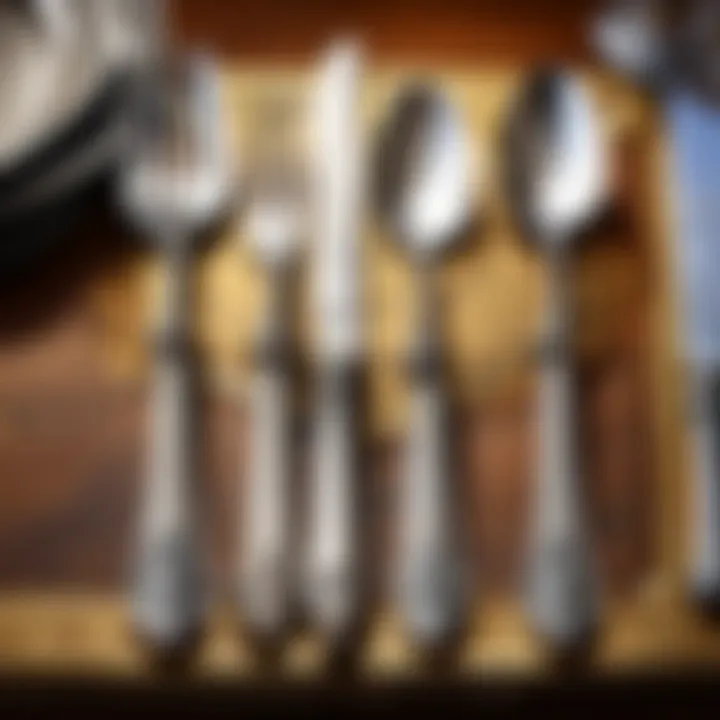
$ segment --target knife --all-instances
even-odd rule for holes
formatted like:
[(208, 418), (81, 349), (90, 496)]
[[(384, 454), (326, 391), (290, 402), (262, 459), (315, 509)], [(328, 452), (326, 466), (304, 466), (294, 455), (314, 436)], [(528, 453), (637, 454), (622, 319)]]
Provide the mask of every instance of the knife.
[(317, 223), (312, 251), (311, 269), (312, 287), (311, 310), (315, 329), (313, 394), (308, 486), (308, 506), (303, 585), (302, 591), (308, 615), (315, 626), (331, 637), (347, 635), (352, 629), (358, 608), (358, 588), (355, 505), (358, 440), (355, 395), (357, 371), (361, 360), (362, 340), (360, 298), (360, 255), (358, 241), (360, 200), (360, 141), (358, 104), (361, 76), (361, 55), (359, 47), (353, 42), (341, 41), (333, 44), (322, 59), (316, 82), (310, 128), (313, 152), (311, 184)]

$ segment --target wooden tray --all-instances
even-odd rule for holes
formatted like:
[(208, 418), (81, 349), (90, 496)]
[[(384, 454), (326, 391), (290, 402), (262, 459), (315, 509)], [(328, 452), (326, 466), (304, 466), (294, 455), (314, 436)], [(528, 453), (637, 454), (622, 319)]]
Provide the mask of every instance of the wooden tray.
[[(134, 248), (108, 210), (101, 209), (63, 256), (42, 267), (28, 284), (4, 289), (0, 321), (0, 635), (0, 669), (10, 672), (145, 676), (150, 668), (129, 629), (122, 597), (143, 442), (144, 382), (148, 362), (146, 337), (159, 284), (157, 260)], [(577, 253), (578, 367), (581, 383), (581, 426), (588, 494), (604, 590), (604, 621), (587, 671), (600, 674), (684, 668), (720, 660), (720, 632), (700, 621), (684, 603), (682, 590), (684, 481), (687, 477), (682, 416), (683, 384), (675, 344), (675, 296), (669, 240), (664, 140), (652, 108), (627, 88), (606, 77), (588, 77), (613, 142), (618, 191), (613, 207)], [(491, 198), (474, 235), (443, 267), (445, 324), (462, 491), (477, 586), (476, 611), (452, 667), (464, 678), (547, 673), (554, 667), (546, 650), (529, 633), (516, 598), (532, 462), (533, 345), (545, 285), (541, 258), (518, 237), (503, 189), (502, 127), (522, 72), (481, 69), (466, 72), (399, 68), (370, 72), (364, 102), (368, 142), (399, 83), (414, 75), (436, 78), (463, 110), (486, 159)], [(208, 534), (216, 607), (194, 668), (195, 677), (254, 677), (260, 664), (230, 607), (236, 498), (242, 475), (243, 400), (249, 374), (253, 323), (264, 302), (265, 286), (237, 223), (218, 239), (198, 263), (198, 339), (208, 388), (206, 407)], [(392, 521), (390, 497), (407, 413), (407, 393), (401, 370), (415, 305), (407, 261), (368, 214), (365, 241), (369, 451), (367, 538), (372, 540), (378, 608), (366, 641), (357, 651), (358, 671), (365, 680), (407, 676), (420, 668), (382, 596)], [(304, 71), (245, 67), (227, 72), (227, 105), (242, 149), (252, 105), (268, 90), (301, 94), (308, 80)], [(329, 668), (322, 640), (303, 630), (290, 640), (276, 670), (285, 677), (324, 678)], [(296, 326), (306, 355), (314, 333), (305, 301), (300, 301)]]

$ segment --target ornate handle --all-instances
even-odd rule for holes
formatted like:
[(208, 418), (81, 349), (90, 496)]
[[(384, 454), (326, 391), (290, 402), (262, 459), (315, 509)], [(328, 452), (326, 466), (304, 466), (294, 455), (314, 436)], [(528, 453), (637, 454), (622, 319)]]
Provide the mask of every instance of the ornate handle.
[(248, 480), (242, 525), (243, 539), (241, 551), (242, 565), (240, 573), (241, 598), (246, 620), (253, 631), (262, 635), (277, 635), (287, 619), (288, 599), (288, 572), (287, 511), (289, 456), (289, 424), (288, 381), (286, 364), (279, 353), (263, 359), (252, 389), (251, 403), (252, 441)]
[(589, 547), (582, 506), (578, 461), (573, 378), (567, 351), (565, 277), (560, 273), (559, 259), (554, 258), (555, 274), (550, 286), (549, 326), (540, 371), (538, 422), (539, 455), (534, 524), (530, 561), (528, 612), (537, 630), (557, 646), (571, 646), (583, 641), (593, 629), (596, 621), (596, 599)]
[(336, 638), (351, 631), (356, 620), (357, 602), (357, 575), (354, 516), (357, 430), (354, 397), (354, 373), (341, 368), (331, 367), (320, 371), (314, 402), (315, 413), (310, 458), (308, 530), (305, 564), (304, 595), (311, 618), (328, 636)]
[(430, 645), (446, 641), (458, 630), (463, 614), (462, 578), (451, 505), (452, 497), (449, 484), (452, 480), (447, 446), (448, 430), (445, 398), (436, 363), (428, 357), (415, 368), (410, 427), (400, 491), (400, 529), (398, 586), (398, 600), (408, 630), (417, 641)]
[(140, 520), (137, 571), (133, 593), (134, 620), (139, 631), (161, 650), (172, 650), (184, 644), (199, 630), (204, 609), (196, 507), (194, 432), (191, 426), (193, 398), (189, 368), (190, 360), (184, 321), (186, 270), (184, 258), (177, 257), (178, 262), (170, 265), (166, 280), (168, 293), (161, 345), (158, 352), (152, 396), (148, 467)]

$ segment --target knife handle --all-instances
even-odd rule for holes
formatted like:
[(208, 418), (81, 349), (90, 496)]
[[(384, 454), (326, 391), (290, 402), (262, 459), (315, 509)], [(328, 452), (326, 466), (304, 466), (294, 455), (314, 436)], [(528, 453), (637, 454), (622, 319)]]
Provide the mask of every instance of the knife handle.
[(264, 353), (251, 390), (251, 437), (250, 460), (241, 527), (242, 531), (240, 582), (244, 618), (253, 632), (265, 637), (278, 635), (287, 621), (288, 603), (288, 501), (290, 460), (288, 370), (283, 353), (279, 348), (269, 353)]
[(690, 589), (694, 598), (705, 606), (716, 607), (720, 601), (720, 472), (718, 440), (718, 377), (711, 371), (697, 370), (692, 379), (692, 400), (690, 422), (691, 445), (694, 463), (692, 476), (690, 531)]
[(582, 493), (576, 429), (576, 402), (574, 378), (568, 350), (566, 281), (560, 259), (553, 259), (555, 276), (550, 283), (550, 295), (545, 338), (546, 346), (541, 349), (537, 425), (538, 451), (534, 511), (529, 562), (528, 613), (536, 630), (559, 649), (575, 647), (589, 638), (596, 623), (596, 597), (589, 542), (582, 502)]
[(148, 474), (145, 482), (139, 539), (137, 570), (133, 592), (133, 608), (135, 625), (141, 635), (159, 650), (172, 652), (181, 649), (192, 640), (200, 629), (204, 609), (200, 560), (197, 538), (198, 524), (196, 514), (194, 478), (194, 434), (190, 426), (192, 401), (187, 351), (171, 340), (158, 354), (152, 395)]
[(317, 379), (311, 441), (308, 486), (307, 541), (304, 572), (303, 592), (308, 613), (314, 624), (330, 638), (341, 640), (352, 632), (357, 618), (358, 590), (355, 512), (358, 429), (356, 399), (355, 372), (348, 368), (331, 367), (321, 371)]
[(449, 641), (459, 629), (463, 618), (463, 582), (452, 502), (453, 497), (451, 467), (448, 449), (449, 431), (447, 405), (439, 365), (431, 349), (420, 351), (412, 372), (411, 417), (400, 489), (400, 521), (398, 589), (398, 600), (404, 623), (410, 635), (421, 645), (432, 646)]

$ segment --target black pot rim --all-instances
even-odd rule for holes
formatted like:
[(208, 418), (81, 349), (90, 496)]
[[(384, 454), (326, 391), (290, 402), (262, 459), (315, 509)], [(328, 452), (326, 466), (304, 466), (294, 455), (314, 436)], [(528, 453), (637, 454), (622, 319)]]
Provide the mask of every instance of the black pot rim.
[(10, 168), (0, 172), (0, 197), (21, 194), (35, 181), (50, 169), (60, 164), (100, 128), (104, 126), (120, 107), (127, 88), (127, 77), (125, 73), (116, 72), (109, 76), (83, 108), (37, 146), (30, 154), (25, 156)]

